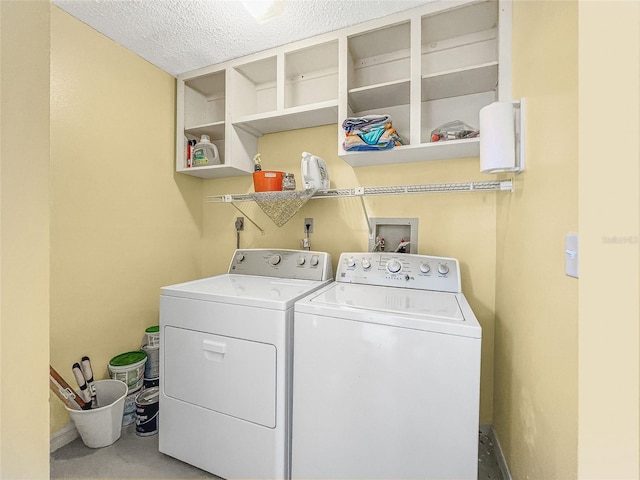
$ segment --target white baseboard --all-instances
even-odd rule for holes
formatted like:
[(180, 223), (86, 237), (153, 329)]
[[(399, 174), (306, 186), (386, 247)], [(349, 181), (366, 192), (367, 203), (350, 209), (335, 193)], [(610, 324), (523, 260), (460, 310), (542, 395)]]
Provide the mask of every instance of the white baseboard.
[(490, 436), (495, 447), (495, 453), (498, 465), (501, 471), (504, 480), (513, 480), (511, 474), (509, 470), (508, 465), (495, 430), (492, 425), (490, 428)]
[(74, 440), (80, 436), (72, 421), (70, 421), (67, 425), (58, 431), (52, 434), (50, 438), (50, 453), (54, 452), (58, 449), (66, 445)]

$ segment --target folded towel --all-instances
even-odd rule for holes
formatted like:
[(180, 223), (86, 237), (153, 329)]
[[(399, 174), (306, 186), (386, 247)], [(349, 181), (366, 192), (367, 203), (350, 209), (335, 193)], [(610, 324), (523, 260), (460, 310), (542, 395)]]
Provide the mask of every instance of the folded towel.
[(343, 148), (347, 151), (366, 151), (385, 150), (401, 144), (399, 134), (392, 128), (390, 122), (383, 127), (364, 134), (347, 134), (343, 143)]
[(344, 145), (345, 151), (380, 151), (390, 149), (395, 146), (393, 142), (388, 142), (390, 143), (376, 145), (358, 144)]
[(349, 117), (345, 119), (342, 125), (343, 129), (348, 133), (365, 133), (371, 130), (387, 124), (391, 119), (390, 115), (382, 114), (384, 115), (368, 115), (360, 117)]
[[(384, 134), (387, 129), (391, 128), (391, 123), (388, 123), (382, 126), (379, 126), (365, 133), (358, 133), (356, 134), (361, 140), (370, 145), (374, 145), (378, 143), (380, 139)], [(346, 136), (354, 136), (348, 134)]]

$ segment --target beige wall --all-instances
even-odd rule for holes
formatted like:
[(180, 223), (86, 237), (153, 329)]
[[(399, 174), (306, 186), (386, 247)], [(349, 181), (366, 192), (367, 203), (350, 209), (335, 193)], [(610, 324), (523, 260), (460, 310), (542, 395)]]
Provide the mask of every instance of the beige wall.
[(1, 1), (0, 6), (0, 213), (0, 376), (2, 381), (0, 396), (0, 479), (49, 479), (48, 456), (48, 381), (46, 375), (46, 363), (48, 359), (49, 310), (49, 5), (44, 2), (13, 2)]
[[(580, 119), (580, 190), (579, 213), (581, 236), (581, 273), (579, 303), (580, 322), (579, 335), (579, 453), (578, 470), (580, 479), (640, 479), (640, 387), (639, 323), (640, 263), (640, 161), (640, 2), (581, 2), (579, 11)], [(618, 125), (617, 135), (602, 139), (602, 127), (606, 124)]]
[[(365, 204), (370, 217), (417, 217), (419, 221), (419, 253), (456, 257), (461, 262), (463, 290), (483, 327), (481, 409), (480, 421), (484, 424), (492, 423), (493, 377), (493, 346), (496, 248), (495, 205), (497, 196), (508, 196), (506, 192), (486, 192), (366, 197)], [(360, 168), (354, 169), (337, 157), (336, 147), (338, 127), (334, 125), (266, 135), (259, 139), (259, 148), (265, 169), (283, 170), (294, 173), (300, 189), (300, 156), (303, 151), (311, 152), (326, 160), (333, 188), (348, 188), (362, 186), (395, 185), (449, 182), (488, 179), (479, 173), (478, 159), (468, 159)], [(341, 251), (366, 251), (368, 244), (367, 224), (359, 198), (312, 199), (287, 223), (279, 228), (252, 201), (237, 205), (265, 231), (264, 235), (245, 219), (245, 231), (241, 233), (241, 248), (277, 247), (282, 248), (300, 248), (300, 240), (304, 235), (304, 217), (314, 217), (314, 232), (311, 236), (311, 249), (331, 252), (335, 266)], [(203, 236), (205, 245), (204, 268), (206, 274), (220, 273), (226, 269), (236, 243), (234, 223), (236, 216), (244, 216), (229, 204), (207, 204), (204, 208)], [(210, 180), (205, 183), (205, 195), (253, 192), (252, 177)]]
[[(51, 364), (74, 386), (71, 365), (85, 355), (90, 355), (96, 378), (108, 378), (107, 361), (117, 354), (139, 348), (146, 327), (158, 324), (158, 296), (160, 286), (198, 277), (201, 272), (200, 254), (202, 202), (201, 180), (174, 173), (175, 79), (53, 6), (51, 30)], [(51, 396), (51, 432), (59, 430), (70, 420), (60, 401)]]
[(577, 71), (577, 2), (515, 2), (513, 13), (513, 98), (526, 97), (528, 110), (526, 120), (527, 148), (526, 171), (517, 177), (515, 194), (497, 198), (497, 248), (494, 425), (514, 479), (569, 479), (577, 476), (578, 354), (578, 280), (564, 274), (564, 235), (578, 230)]

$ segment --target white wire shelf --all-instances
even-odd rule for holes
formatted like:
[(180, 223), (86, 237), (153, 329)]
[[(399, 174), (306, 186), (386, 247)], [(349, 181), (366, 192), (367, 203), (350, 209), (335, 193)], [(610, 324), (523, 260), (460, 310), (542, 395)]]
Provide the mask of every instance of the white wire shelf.
[[(512, 191), (513, 191), (513, 180), (493, 180), (489, 181), (463, 182), (432, 184), (389, 186), (361, 187), (342, 189), (317, 190), (310, 199), (323, 198), (341, 198), (386, 195), (397, 195), (460, 192)], [(230, 203), (254, 201), (264, 202), (281, 200), (287, 198), (308, 196), (308, 192), (302, 191), (287, 191), (279, 192), (264, 192), (241, 194), (210, 195), (205, 197), (207, 203)]]

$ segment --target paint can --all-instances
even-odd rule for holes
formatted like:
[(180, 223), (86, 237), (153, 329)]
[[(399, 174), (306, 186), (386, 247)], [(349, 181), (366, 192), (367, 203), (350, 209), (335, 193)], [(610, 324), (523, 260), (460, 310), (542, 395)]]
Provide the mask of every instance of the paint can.
[(159, 399), (159, 387), (152, 387), (141, 391), (136, 398), (136, 434), (140, 436), (148, 436), (155, 435), (158, 431)]
[(129, 390), (129, 392), (125, 398), (123, 414), (122, 422), (122, 426), (127, 426), (132, 424), (136, 422), (137, 411), (136, 408), (136, 399), (142, 390), (141, 387), (133, 391)]
[(145, 351), (135, 351), (123, 353), (114, 357), (109, 361), (108, 368), (112, 379), (120, 380), (127, 384), (129, 392), (139, 390), (143, 384), (143, 376), (147, 359), (147, 355)]
[(146, 344), (150, 347), (159, 347), (160, 343), (159, 325), (149, 327), (145, 330), (146, 340)]
[(145, 389), (146, 389), (159, 386), (159, 376), (158, 376), (154, 378), (144, 378), (143, 387)]
[(145, 363), (144, 378), (154, 378), (159, 376), (159, 346), (144, 345), (142, 348), (147, 355), (147, 362)]

